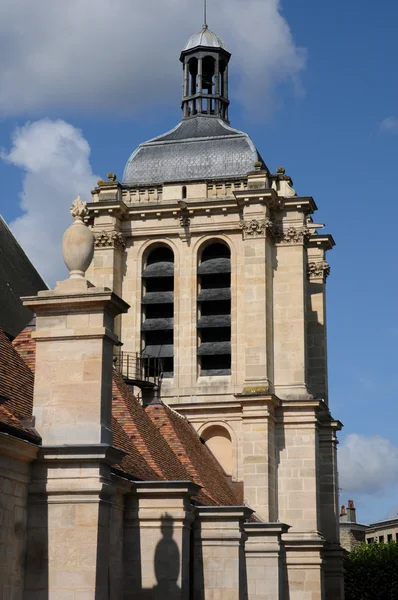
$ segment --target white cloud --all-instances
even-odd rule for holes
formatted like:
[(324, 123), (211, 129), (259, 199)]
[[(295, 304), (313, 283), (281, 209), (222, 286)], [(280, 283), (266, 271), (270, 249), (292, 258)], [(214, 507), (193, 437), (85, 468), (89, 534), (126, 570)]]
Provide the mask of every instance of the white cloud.
[(98, 178), (92, 172), (89, 160), (90, 147), (80, 131), (64, 121), (45, 119), (29, 123), (14, 132), (11, 151), (2, 153), (3, 159), (25, 171), (23, 179), (23, 190), (20, 197), (20, 206), (23, 214), (10, 224), (12, 231), (33, 263), (51, 287), (57, 279), (63, 278), (68, 274), (63, 262), (61, 247), (63, 232), (73, 222), (68, 209), (77, 195), (81, 194), (83, 199), (90, 200), (87, 196)]
[[(178, 103), (181, 88), (179, 54), (188, 37), (199, 29), (202, 22), (201, 3), (193, 0), (75, 0), (2, 0), (0, 26), (0, 115), (22, 114), (42, 114), (51, 110), (70, 109), (131, 113), (150, 104)], [(237, 94), (247, 108), (249, 104), (257, 107), (256, 115), (261, 115), (270, 103), (275, 89), (281, 82), (290, 81), (295, 85), (305, 64), (305, 53), (295, 45), (288, 23), (281, 13), (281, 0), (220, 0), (209, 6), (209, 27), (223, 37), (233, 54), (233, 67), (236, 74), (241, 74)]]
[(389, 440), (379, 436), (363, 436), (356, 434), (349, 434), (339, 447), (338, 462), (340, 481), (340, 486), (344, 494), (353, 492), (372, 494), (390, 486), (395, 486), (398, 478), (398, 447), (394, 446)]
[(391, 116), (386, 118), (381, 122), (380, 127), (380, 131), (386, 133), (398, 134), (398, 118), (396, 117)]

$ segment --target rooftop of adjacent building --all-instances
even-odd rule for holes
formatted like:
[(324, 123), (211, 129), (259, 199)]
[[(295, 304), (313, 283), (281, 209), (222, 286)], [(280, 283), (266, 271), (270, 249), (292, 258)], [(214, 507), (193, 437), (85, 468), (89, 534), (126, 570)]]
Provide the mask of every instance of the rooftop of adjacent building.
[(35, 294), (40, 290), (48, 289), (46, 284), (21, 247), (4, 220), (0, 214), (0, 328), (11, 337), (15, 337), (33, 317), (30, 310), (23, 306), (20, 297)]

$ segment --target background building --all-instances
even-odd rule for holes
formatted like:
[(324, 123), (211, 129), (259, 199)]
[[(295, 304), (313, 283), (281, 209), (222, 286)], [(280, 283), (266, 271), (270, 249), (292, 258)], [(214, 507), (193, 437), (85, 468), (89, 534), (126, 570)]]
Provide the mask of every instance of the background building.
[(364, 543), (381, 543), (398, 542), (398, 518), (385, 520), (367, 525), (358, 524), (356, 518), (356, 511), (353, 500), (349, 500), (347, 508), (343, 505), (340, 512), (340, 538), (342, 547), (346, 550), (350, 551)]
[(367, 543), (377, 542), (380, 543), (387, 543), (393, 541), (398, 543), (398, 518), (390, 519), (370, 524), (366, 529), (366, 539)]

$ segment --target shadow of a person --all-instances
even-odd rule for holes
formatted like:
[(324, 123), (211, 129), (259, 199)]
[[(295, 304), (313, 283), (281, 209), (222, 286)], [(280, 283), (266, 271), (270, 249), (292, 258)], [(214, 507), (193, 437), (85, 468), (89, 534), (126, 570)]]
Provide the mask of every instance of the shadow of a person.
[(161, 532), (163, 537), (158, 543), (155, 552), (154, 560), (155, 564), (155, 573), (158, 584), (154, 589), (154, 597), (164, 600), (175, 600), (181, 597), (181, 589), (177, 583), (180, 571), (180, 552), (177, 544), (173, 538), (174, 529), (172, 517), (166, 513), (161, 519)]

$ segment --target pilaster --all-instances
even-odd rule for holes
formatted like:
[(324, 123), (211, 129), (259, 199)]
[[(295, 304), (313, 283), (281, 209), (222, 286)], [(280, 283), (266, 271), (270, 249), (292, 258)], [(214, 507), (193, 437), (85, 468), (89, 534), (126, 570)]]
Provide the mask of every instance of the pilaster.
[(333, 248), (334, 242), (330, 235), (317, 235), (311, 237), (308, 244), (307, 253), (307, 340), (308, 348), (307, 352), (308, 364), (308, 388), (314, 396), (328, 402), (327, 344), (326, 311), (326, 280), (330, 272), (330, 267), (326, 260), (326, 251)]
[(198, 507), (195, 526), (194, 563), (194, 579), (193, 600), (239, 600), (246, 597), (247, 591), (247, 584), (244, 554), (244, 542), (246, 538), (243, 526), (244, 520), (248, 518), (252, 511), (246, 507)]
[(290, 600), (325, 600), (325, 585), (323, 567), (323, 556), (322, 556), (324, 540), (309, 537), (300, 539), (290, 532), (283, 535), (282, 538), (286, 552), (286, 570), (287, 598)]
[(242, 448), (244, 495), (246, 503), (252, 507), (265, 522), (272, 521), (278, 519), (277, 506), (277, 476), (276, 453), (275, 422), (275, 410), (278, 405), (278, 399), (273, 396), (266, 396), (246, 397), (238, 395), (237, 397), (244, 400), (242, 404)]
[(125, 523), (125, 563), (126, 575), (124, 585), (124, 599), (176, 600), (188, 598), (190, 586), (190, 545), (191, 525), (194, 515), (191, 497), (197, 494), (199, 486), (190, 482), (135, 482), (134, 492), (128, 499)]
[(277, 438), (279, 519), (292, 527), (291, 532), (305, 536), (310, 535), (319, 538), (320, 524), (319, 493), (319, 445), (318, 418), (319, 402), (314, 400), (302, 401), (294, 400), (288, 401), (281, 401), (281, 407), (278, 411)]
[(245, 308), (245, 388), (260, 388), (266, 392), (271, 390), (273, 377), (273, 359), (272, 336), (273, 327), (272, 308), (273, 284), (272, 238), (269, 233), (270, 215), (270, 205), (274, 200), (273, 195), (269, 190), (261, 189), (266, 183), (266, 173), (262, 171), (256, 171), (248, 175), (248, 190), (243, 193), (236, 193), (237, 200), (241, 207), (241, 218), (240, 225), (243, 237), (244, 267), (244, 278)]
[(247, 575), (248, 600), (285, 600), (285, 552), (281, 540), (282, 534), (287, 532), (289, 528), (287, 525), (280, 523), (246, 523), (244, 528), (247, 536), (245, 544), (245, 551)]
[[(24, 600), (38, 600), (56, 597), (97, 597), (104, 600), (109, 599), (111, 556), (109, 550), (112, 540), (111, 532), (114, 525), (111, 515), (116, 490), (111, 479), (111, 465), (121, 461), (123, 453), (105, 444), (96, 444), (91, 446), (48, 446), (40, 450), (38, 459), (33, 466), (29, 492), (28, 535)], [(117, 595), (119, 582), (115, 582), (113, 590)]]

